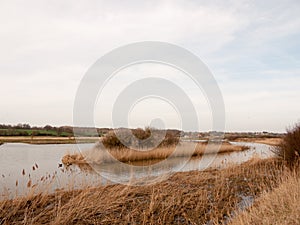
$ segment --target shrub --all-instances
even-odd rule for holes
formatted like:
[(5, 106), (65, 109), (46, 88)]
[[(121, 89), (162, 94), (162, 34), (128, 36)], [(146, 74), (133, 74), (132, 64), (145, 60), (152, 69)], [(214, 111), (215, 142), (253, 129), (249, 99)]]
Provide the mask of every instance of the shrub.
[(176, 145), (179, 143), (179, 138), (175, 135), (171, 133), (167, 132), (165, 137), (163, 141), (160, 143), (159, 147), (166, 147)]
[(103, 145), (107, 148), (124, 148), (125, 146), (123, 144), (118, 138), (114, 132), (109, 132), (102, 140)]
[(281, 143), (275, 148), (275, 152), (278, 156), (282, 158), (290, 165), (295, 165), (295, 163), (299, 160), (300, 152), (300, 124), (297, 124), (296, 126), (292, 128), (287, 130), (287, 134), (284, 137)]
[[(135, 129), (131, 130), (132, 134), (137, 138), (135, 140), (130, 133), (130, 130), (126, 129), (120, 129), (116, 131), (112, 131), (107, 134), (102, 140), (103, 145), (107, 148), (125, 148), (126, 146), (130, 147), (139, 148), (152, 148), (156, 146), (156, 142), (162, 134), (165, 131), (153, 129), (148, 128), (144, 129), (138, 128), (139, 129)], [(179, 142), (179, 138), (175, 135), (171, 133), (167, 132), (164, 138), (161, 143), (159, 143), (158, 147), (169, 147), (167, 146), (177, 145)], [(121, 137), (122, 141), (122, 143), (118, 137)], [(115, 132), (117, 132), (118, 136), (117, 136)]]

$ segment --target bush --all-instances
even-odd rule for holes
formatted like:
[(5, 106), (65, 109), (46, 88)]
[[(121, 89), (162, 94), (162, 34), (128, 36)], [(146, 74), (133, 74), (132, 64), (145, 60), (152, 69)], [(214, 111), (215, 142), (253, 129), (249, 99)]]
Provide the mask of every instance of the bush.
[[(155, 147), (156, 141), (164, 131), (147, 128), (145, 129), (137, 128), (139, 129), (135, 129), (131, 130), (132, 134), (137, 138), (135, 140), (130, 134), (130, 130), (126, 129), (121, 129), (116, 131), (112, 131), (107, 134), (102, 140), (103, 145), (107, 148), (125, 148), (126, 146), (130, 147), (139, 148), (151, 148)], [(174, 145), (177, 145), (179, 142), (179, 138), (175, 135), (171, 133), (167, 132), (164, 138), (161, 143), (159, 143), (158, 147), (166, 147)], [(120, 141), (115, 132), (118, 132), (118, 136), (122, 138), (122, 142)]]
[(284, 137), (280, 145), (275, 148), (275, 152), (278, 156), (282, 158), (290, 165), (295, 165), (296, 162), (299, 161), (300, 151), (300, 124), (297, 124), (296, 126), (292, 128), (287, 130), (287, 134)]
[(159, 147), (165, 147), (177, 145), (179, 142), (179, 138), (173, 134), (171, 133), (169, 133), (167, 132), (165, 137), (163, 141), (160, 143)]
[(107, 148), (124, 148), (125, 146), (123, 144), (118, 138), (114, 132), (109, 132), (102, 140), (103, 145)]

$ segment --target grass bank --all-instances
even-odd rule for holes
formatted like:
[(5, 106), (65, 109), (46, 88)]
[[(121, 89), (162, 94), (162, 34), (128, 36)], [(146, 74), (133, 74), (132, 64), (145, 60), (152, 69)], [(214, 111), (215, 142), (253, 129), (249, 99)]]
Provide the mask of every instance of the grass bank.
[(192, 143), (184, 142), (177, 146), (176, 153), (175, 150), (176, 146), (160, 147), (147, 151), (140, 150), (140, 151), (127, 148), (117, 148), (107, 149), (111, 155), (105, 153), (104, 149), (99, 145), (92, 149), (86, 151), (81, 154), (68, 154), (63, 157), (62, 160), (63, 163), (68, 165), (73, 164), (94, 163), (107, 163), (112, 162), (116, 159), (122, 162), (130, 162), (150, 160), (162, 160), (167, 158), (170, 156), (174, 157), (193, 156), (202, 156), (203, 154), (224, 153), (247, 150), (249, 147), (233, 145), (227, 142), (222, 143), (219, 150), (217, 144), (198, 143), (194, 149)]
[(221, 224), (227, 223), (249, 204), (256, 199), (280, 186), (283, 179), (288, 175), (288, 170), (281, 161), (274, 159), (266, 160), (252, 160), (241, 165), (219, 170), (180, 172), (175, 174), (166, 181), (148, 186), (140, 186), (110, 185), (71, 191), (60, 191), (49, 195), (43, 194), (10, 200), (0, 201), (0, 224), (104, 224)]
[(74, 137), (63, 137), (43, 136), (38, 136), (34, 137), (26, 136), (0, 136), (0, 143), (19, 143), (38, 144), (66, 144), (85, 143), (94, 143), (98, 141), (99, 141), (99, 137), (79, 137), (75, 139)]
[(256, 143), (265, 144), (273, 146), (277, 146), (281, 143), (282, 139), (283, 138), (238, 138), (233, 141), (238, 142), (249, 142)]

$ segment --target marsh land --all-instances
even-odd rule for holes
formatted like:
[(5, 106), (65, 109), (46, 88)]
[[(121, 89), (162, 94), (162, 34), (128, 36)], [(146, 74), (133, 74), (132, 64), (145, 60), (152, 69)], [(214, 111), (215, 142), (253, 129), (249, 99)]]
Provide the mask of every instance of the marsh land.
[[(5, 143), (1, 148), (2, 182), (10, 186), (3, 187), (0, 202), (0, 224), (120, 224), (124, 223), (143, 224), (300, 224), (299, 205), (300, 197), (299, 166), (291, 166), (284, 160), (274, 153), (278, 146), (286, 142), (286, 138), (279, 134), (237, 134), (227, 133), (223, 141), (208, 144), (208, 134), (186, 136), (183, 142), (174, 145), (171, 138), (163, 145), (151, 150), (142, 149), (138, 151), (123, 146), (111, 139), (106, 144), (113, 143), (117, 145), (107, 149), (111, 157), (126, 165), (131, 165), (144, 167), (168, 159), (165, 170), (159, 172), (137, 171), (134, 177), (122, 167), (116, 166), (113, 160), (103, 154), (103, 150), (99, 145), (83, 144), (87, 142), (96, 142), (106, 137), (81, 137), (82, 142), (80, 151), (73, 149), (78, 144), (56, 145), (58, 143), (75, 143), (75, 137), (39, 136), (9, 136), (1, 137), (0, 141)], [(216, 154), (214, 162), (210, 167), (201, 167), (201, 161), (209, 154)], [(120, 180), (115, 183), (100, 177), (101, 171), (119, 176)], [(182, 167), (181, 172), (169, 170), (187, 156), (191, 156), (190, 160)], [(146, 184), (151, 178), (160, 176), (167, 172), (173, 172), (169, 178)], [(144, 131), (136, 130), (144, 137), (143, 141), (148, 138)], [(172, 155), (176, 147), (180, 145), (176, 154)], [(193, 152), (189, 151), (191, 145), (195, 145)], [(30, 143), (25, 145), (17, 142)], [(17, 172), (13, 174), (13, 167)]]

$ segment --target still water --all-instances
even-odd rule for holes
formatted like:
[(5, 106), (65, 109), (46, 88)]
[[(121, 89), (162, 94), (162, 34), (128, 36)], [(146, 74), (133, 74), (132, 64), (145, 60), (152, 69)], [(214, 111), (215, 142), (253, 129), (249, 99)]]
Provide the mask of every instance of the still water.
[[(0, 198), (14, 197), (24, 195), (41, 192), (52, 192), (58, 189), (70, 189), (79, 188), (114, 182), (127, 182), (133, 178), (136, 179), (154, 177), (159, 177), (169, 172), (187, 171), (196, 170), (202, 170), (207, 168), (205, 161), (211, 160), (210, 156), (199, 158), (193, 158), (186, 163), (182, 164), (182, 159), (178, 158), (168, 159), (164, 166), (156, 170), (149, 171), (149, 167), (140, 165), (135, 166), (134, 172), (128, 170), (128, 166), (112, 163), (99, 166), (95, 165), (94, 169), (102, 174), (81, 168), (74, 165), (67, 168), (61, 165), (61, 158), (67, 153), (74, 153), (90, 149), (95, 145), (93, 144), (83, 144), (37, 145), (14, 143), (8, 143), (0, 146)], [(250, 146), (250, 149), (242, 152), (236, 152), (216, 155), (208, 167), (213, 168), (223, 168), (229, 165), (242, 163), (247, 161), (253, 157), (266, 158), (274, 156), (269, 146), (264, 144), (248, 143), (244, 143), (238, 142), (233, 144)]]

